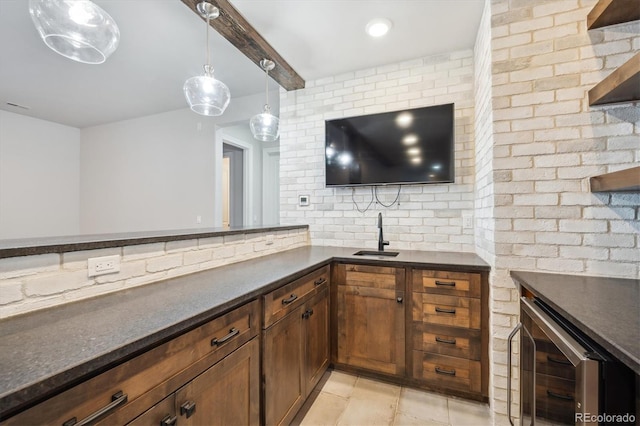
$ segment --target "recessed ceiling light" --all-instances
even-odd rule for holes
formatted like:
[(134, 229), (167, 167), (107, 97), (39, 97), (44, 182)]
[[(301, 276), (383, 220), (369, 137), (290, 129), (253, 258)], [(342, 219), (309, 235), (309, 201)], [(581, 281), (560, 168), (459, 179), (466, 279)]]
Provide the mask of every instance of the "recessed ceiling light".
[(418, 148), (411, 148), (407, 150), (407, 153), (410, 155), (419, 155), (420, 153), (420, 149)]
[(387, 19), (383, 18), (376, 18), (368, 22), (366, 26), (366, 31), (370, 36), (375, 37), (380, 37), (386, 34), (390, 29), (392, 25), (391, 21)]
[(413, 120), (413, 115), (406, 111), (401, 113), (396, 117), (395, 121), (398, 126), (402, 128), (406, 128), (410, 126)]

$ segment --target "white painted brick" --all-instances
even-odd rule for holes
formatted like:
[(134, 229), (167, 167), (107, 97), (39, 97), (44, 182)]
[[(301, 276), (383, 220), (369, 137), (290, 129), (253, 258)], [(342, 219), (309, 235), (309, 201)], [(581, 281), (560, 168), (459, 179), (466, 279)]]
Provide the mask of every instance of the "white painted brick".
[(582, 260), (568, 259), (557, 259), (539, 258), (536, 262), (536, 267), (543, 271), (549, 271), (567, 273), (572, 273), (584, 272), (585, 268), (584, 262)]
[(148, 272), (156, 272), (163, 271), (177, 267), (182, 265), (182, 261), (183, 257), (182, 253), (177, 253), (175, 254), (167, 255), (154, 258), (148, 259), (146, 264), (146, 268)]
[(559, 222), (559, 230), (562, 232), (591, 233), (598, 233), (607, 232), (608, 225), (606, 220), (577, 220), (561, 219)]
[(13, 257), (0, 259), (0, 280), (47, 272), (56, 271), (60, 269), (61, 257), (59, 254), (44, 254), (40, 255)]
[(198, 250), (198, 241), (196, 238), (191, 240), (166, 241), (165, 251), (170, 254), (173, 253), (183, 252), (193, 250)]
[(148, 244), (125, 246), (122, 248), (123, 252), (123, 261), (135, 260), (149, 258), (164, 255), (165, 251), (165, 243), (151, 243), (153, 244)]
[(609, 262), (593, 260), (587, 260), (585, 273), (592, 275), (629, 278), (627, 277), (638, 277), (638, 268), (637, 264)]
[(22, 290), (22, 281), (18, 280), (2, 280), (0, 283), (0, 305), (4, 305), (16, 302), (22, 301), (24, 297)]
[(35, 296), (50, 295), (76, 289), (93, 284), (93, 280), (89, 279), (85, 270), (79, 270), (77, 271), (45, 273), (36, 276), (24, 278), (24, 290), (26, 295), (30, 297)]

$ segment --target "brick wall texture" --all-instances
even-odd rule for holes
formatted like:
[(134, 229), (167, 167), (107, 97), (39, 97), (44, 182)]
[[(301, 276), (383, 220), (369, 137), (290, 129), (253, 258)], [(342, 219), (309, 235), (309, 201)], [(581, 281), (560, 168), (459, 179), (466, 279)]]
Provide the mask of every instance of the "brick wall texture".
[[(155, 243), (75, 252), (47, 254), (0, 259), (0, 318), (6, 317), (137, 286), (274, 253), (310, 244), (307, 229), (302, 229), (262, 233), (240, 234), (209, 238)], [(120, 255), (122, 269), (117, 273), (88, 278), (87, 258)]]

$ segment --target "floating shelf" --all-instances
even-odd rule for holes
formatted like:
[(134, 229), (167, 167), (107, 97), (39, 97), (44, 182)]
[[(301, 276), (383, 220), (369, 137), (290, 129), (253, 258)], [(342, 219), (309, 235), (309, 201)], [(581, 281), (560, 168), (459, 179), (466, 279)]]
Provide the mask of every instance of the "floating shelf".
[(589, 106), (599, 105), (640, 100), (640, 52), (614, 71), (607, 77), (589, 91)]
[(637, 0), (600, 0), (593, 8), (587, 17), (587, 29), (594, 29), (608, 26), (632, 21), (640, 19), (640, 2)]
[(636, 192), (640, 191), (640, 165), (632, 168), (595, 176), (590, 178), (590, 182), (591, 192), (604, 192), (609, 191), (632, 192)]

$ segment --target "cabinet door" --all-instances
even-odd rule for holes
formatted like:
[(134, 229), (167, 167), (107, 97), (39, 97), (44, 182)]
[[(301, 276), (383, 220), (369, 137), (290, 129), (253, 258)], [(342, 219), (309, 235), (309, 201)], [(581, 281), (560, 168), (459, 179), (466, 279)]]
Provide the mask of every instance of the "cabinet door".
[(328, 291), (326, 288), (313, 298), (309, 303), (305, 304), (304, 310), (302, 315), (303, 321), (304, 343), (304, 363), (303, 378), (305, 385), (305, 396), (308, 396), (319, 381), (326, 370), (329, 362), (329, 302)]
[(241, 347), (181, 388), (176, 393), (176, 409), (178, 416), (178, 424), (182, 426), (189, 425), (253, 425), (259, 423), (259, 346), (258, 339), (254, 339)]
[(263, 359), (265, 415), (265, 424), (270, 425), (289, 424), (304, 401), (304, 385), (301, 378), (302, 362), (302, 320), (303, 306), (291, 312), (279, 321), (264, 331), (264, 350)]
[(337, 362), (344, 364), (393, 375), (403, 375), (405, 371), (405, 340), (404, 269), (397, 268), (359, 265), (337, 265), (337, 323), (338, 335)]

